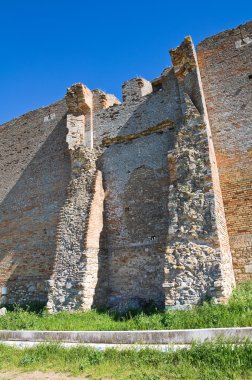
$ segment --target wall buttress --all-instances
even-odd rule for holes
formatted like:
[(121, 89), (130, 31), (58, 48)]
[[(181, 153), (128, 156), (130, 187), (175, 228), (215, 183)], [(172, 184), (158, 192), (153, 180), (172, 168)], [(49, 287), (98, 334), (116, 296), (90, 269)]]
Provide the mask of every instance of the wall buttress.
[[(103, 203), (104, 195), (101, 172), (96, 169), (97, 152), (93, 149), (92, 114), (92, 92), (80, 83), (68, 89), (66, 99), (68, 107), (67, 122), (68, 133), (67, 140), (71, 163), (71, 178), (68, 188), (67, 199), (61, 211), (57, 234), (56, 256), (53, 273), (49, 282), (49, 290), (47, 307), (49, 311), (80, 309), (89, 309), (93, 305), (97, 281), (98, 267), (99, 238), (103, 225)], [(97, 217), (98, 227), (94, 226), (94, 217)]]
[(228, 237), (216, 162), (211, 137), (210, 128), (207, 116), (196, 57), (191, 39), (187, 37), (179, 48), (171, 50), (171, 55), (178, 83), (180, 95), (182, 116), (180, 125), (177, 127), (175, 149), (168, 153), (168, 165), (171, 175), (169, 197), (169, 205), (170, 221), (168, 243), (166, 254), (165, 280), (164, 285), (167, 307), (184, 307), (201, 302), (205, 298), (213, 298), (219, 303), (227, 300), (235, 283)]

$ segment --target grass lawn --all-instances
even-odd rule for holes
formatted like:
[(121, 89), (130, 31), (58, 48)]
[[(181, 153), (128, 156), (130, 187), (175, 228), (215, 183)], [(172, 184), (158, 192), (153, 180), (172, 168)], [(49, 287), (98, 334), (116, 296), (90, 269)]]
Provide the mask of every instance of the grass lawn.
[[(33, 371), (68, 373), (88, 379), (149, 380), (180, 379), (221, 380), (230, 379), (241, 380), (252, 379), (252, 343), (248, 342), (236, 346), (219, 341), (214, 343), (207, 343), (200, 345), (193, 345), (190, 350), (183, 349), (173, 352), (161, 352), (149, 349), (120, 351), (115, 349), (108, 349), (102, 352), (91, 348), (82, 346), (66, 349), (56, 344), (44, 344), (31, 348), (20, 349), (3, 345), (0, 345), (0, 375), (5, 372), (12, 373), (30, 372), (39, 373)], [(152, 310), (144, 312), (132, 312), (122, 316), (96, 311), (67, 313), (63, 312), (51, 315), (44, 310), (34, 312), (17, 308), (0, 318), (0, 329), (60, 330), (124, 330), (147, 329), (178, 329), (216, 327), (247, 326), (252, 326), (252, 282), (247, 282), (237, 287), (227, 305), (217, 305), (207, 302), (202, 305), (186, 311), (169, 311), (163, 312)]]
[(205, 328), (216, 327), (237, 327), (252, 326), (252, 282), (248, 282), (238, 286), (234, 291), (227, 305), (216, 305), (206, 301), (202, 306), (195, 307), (191, 310), (181, 311), (170, 311), (162, 312), (153, 310), (145, 312), (130, 312), (126, 315), (120, 316), (106, 312), (99, 312), (94, 310), (85, 312), (60, 312), (56, 314), (49, 314), (44, 309), (38, 312), (34, 312), (17, 308), (13, 311), (9, 311), (5, 316), (0, 318), (0, 329), (6, 329), (15, 330), (19, 329), (40, 330), (116, 330), (177, 329)]
[(102, 352), (91, 348), (83, 347), (77, 347), (69, 349), (65, 349), (57, 345), (52, 344), (48, 345), (42, 345), (32, 348), (21, 349), (0, 345), (0, 373), (7, 371), (23, 372), (24, 371), (43, 371), (67, 373), (74, 375), (78, 375), (82, 374), (85, 378), (96, 379), (144, 380), (183, 379), (217, 380), (234, 379), (252, 379), (252, 344), (248, 343), (239, 346), (225, 345), (220, 342), (216, 344), (206, 344), (193, 346), (190, 350), (182, 349), (175, 352), (162, 352), (146, 349), (140, 351), (130, 350), (119, 351), (114, 349), (108, 349)]

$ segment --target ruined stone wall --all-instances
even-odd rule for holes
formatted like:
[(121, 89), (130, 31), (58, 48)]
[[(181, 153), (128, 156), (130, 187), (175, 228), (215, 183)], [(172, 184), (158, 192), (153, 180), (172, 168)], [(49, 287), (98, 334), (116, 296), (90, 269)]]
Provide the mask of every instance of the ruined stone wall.
[(155, 127), (159, 125), (158, 130), (162, 130), (162, 124), (167, 120), (170, 122), (175, 122), (180, 112), (179, 96), (175, 79), (171, 69), (168, 69), (161, 78), (162, 86), (158, 92), (152, 93), (151, 83), (142, 78), (136, 78), (126, 82), (123, 86), (123, 97), (125, 100), (121, 105), (116, 102), (112, 102), (108, 108), (104, 109), (97, 109), (94, 118), (94, 144), (97, 146), (105, 146), (110, 144), (110, 140), (114, 138), (117, 142), (125, 136), (127, 141), (129, 134), (137, 134)]
[[(70, 150), (71, 160), (71, 180), (68, 186), (67, 193), (67, 198), (60, 214), (60, 218), (57, 230), (56, 256), (53, 268), (53, 273), (49, 282), (49, 294), (47, 306), (50, 311), (58, 311), (64, 309), (69, 310), (73, 309), (86, 308), (86, 304), (87, 294), (93, 293), (97, 282), (98, 263), (97, 258), (99, 247), (99, 243), (92, 241), (95, 230), (91, 235), (87, 245), (87, 238), (89, 219), (92, 202), (95, 191), (97, 175), (96, 168), (96, 153), (88, 148), (80, 147), (74, 150)], [(96, 223), (99, 224), (99, 218), (96, 212), (97, 219), (94, 223), (93, 228), (97, 229)], [(94, 284), (88, 278), (94, 274)], [(92, 307), (93, 301), (88, 302), (88, 308)], [(91, 270), (88, 268), (91, 264)]]
[[(170, 71), (170, 75), (163, 78), (163, 87), (158, 93), (152, 93), (152, 84), (141, 78), (126, 82), (123, 87), (124, 102), (120, 105), (113, 106), (104, 111), (97, 112), (94, 117), (94, 129), (95, 143), (100, 143), (103, 152), (98, 161), (98, 167), (102, 171), (105, 191), (104, 216), (104, 227), (101, 243), (102, 252), (99, 259), (104, 271), (99, 273), (97, 290), (106, 283), (107, 289), (107, 298), (106, 303), (109, 307), (124, 308), (138, 306), (150, 301), (160, 306), (164, 306), (164, 297), (163, 286), (165, 250), (169, 218), (167, 206), (168, 190), (167, 151), (174, 146), (174, 124), (180, 114), (180, 108), (177, 104), (177, 86), (174, 74)], [(97, 306), (101, 302), (101, 298), (96, 298)]]
[(106, 191), (104, 223), (106, 240), (103, 246), (109, 255), (108, 285), (109, 289), (109, 297), (108, 302), (110, 306), (125, 301), (131, 302), (133, 298), (140, 300), (152, 300), (161, 306), (163, 301), (163, 291), (162, 287), (163, 281), (164, 255), (168, 225), (168, 211), (167, 207), (168, 189), (168, 176), (166, 160), (167, 151), (173, 144), (173, 131), (166, 130), (162, 134), (156, 133), (147, 137), (138, 138), (133, 142), (111, 145), (101, 158), (99, 163), (103, 172), (105, 193)]
[(231, 293), (234, 285), (234, 275), (223, 206), (213, 146), (211, 139), (211, 131), (206, 110), (196, 55), (190, 37), (186, 37), (182, 44), (176, 49), (170, 50), (175, 73), (179, 87), (181, 109), (183, 116), (176, 130), (175, 137), (175, 148), (168, 153), (168, 163), (172, 174), (169, 191), (169, 206), (170, 218), (165, 271), (165, 302), (167, 306), (176, 307), (186, 307), (199, 302), (208, 297), (214, 298), (218, 302), (225, 302)]
[[(251, 146), (249, 128), (251, 117), (250, 54), (252, 41), (247, 35), (236, 41), (238, 31), (234, 30), (205, 41), (199, 47), (199, 59), (203, 85), (192, 41), (188, 36), (179, 47), (171, 51), (173, 67), (165, 69), (160, 77), (151, 82), (139, 77), (123, 83), (123, 102), (100, 90), (91, 90), (81, 83), (74, 84), (68, 91), (65, 99), (49, 107), (31, 112), (0, 127), (0, 197), (0, 288), (2, 292), (2, 302), (29, 302), (33, 300), (47, 301), (47, 307), (51, 311), (108, 307), (123, 310), (133, 307), (141, 307), (150, 302), (162, 307), (184, 308), (210, 297), (219, 302), (226, 302), (235, 283), (229, 241), (230, 236), (236, 272), (238, 280), (249, 277), (251, 267), (249, 246), (251, 239), (249, 225), (251, 198), (249, 194), (251, 182), (249, 158)], [(238, 33), (250, 33), (251, 22)], [(228, 224), (227, 228), (223, 202), (223, 195)]]
[(251, 278), (252, 274), (252, 159), (251, 151), (252, 141), (251, 125), (252, 119), (252, 105), (251, 101), (252, 83), (252, 21), (239, 27), (208, 38), (198, 45), (197, 53), (211, 129), (219, 173), (229, 237), (233, 258), (233, 262), (236, 278), (239, 282)]
[(184, 307), (200, 302), (206, 297), (214, 297), (218, 302), (225, 301), (231, 293), (234, 282), (231, 257), (216, 164), (214, 160), (214, 155), (195, 54), (190, 39), (172, 55), (174, 68), (166, 70), (159, 81), (159, 90), (151, 93), (149, 83), (139, 77), (124, 84), (124, 103), (110, 108), (104, 112), (97, 113), (94, 118), (94, 133), (96, 142), (107, 148), (99, 160), (99, 166), (103, 172), (105, 192), (105, 209), (103, 243), (104, 251), (108, 257), (108, 264), (100, 282), (107, 284), (108, 303), (110, 307), (123, 307), (151, 301), (160, 306)]
[(98, 257), (100, 249), (100, 236), (103, 226), (103, 207), (104, 195), (101, 172), (97, 171), (96, 162), (100, 150), (93, 149), (93, 93), (80, 82), (68, 89), (66, 96), (67, 110), (67, 148), (70, 155), (71, 165), (71, 176), (67, 191), (67, 197), (61, 210), (56, 239), (56, 256), (49, 284), (47, 308), (52, 312), (61, 310), (90, 309), (94, 303), (98, 272)]
[(36, 300), (46, 302), (48, 282), (51, 275), (55, 256), (56, 244), (56, 233), (60, 210), (64, 203), (66, 196), (66, 190), (70, 177), (70, 159), (67, 151), (66, 136), (66, 108), (65, 101), (63, 100), (48, 107), (42, 108), (31, 112), (0, 126), (0, 295), (2, 303), (24, 303)]

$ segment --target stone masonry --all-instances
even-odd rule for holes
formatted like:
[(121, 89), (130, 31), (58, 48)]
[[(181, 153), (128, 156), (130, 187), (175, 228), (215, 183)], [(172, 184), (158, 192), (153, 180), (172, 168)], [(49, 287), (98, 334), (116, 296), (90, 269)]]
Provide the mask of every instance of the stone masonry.
[(195, 51), (191, 37), (186, 37), (180, 46), (170, 51), (173, 66), (163, 70), (160, 76), (151, 81), (138, 77), (123, 83), (123, 103), (114, 96), (97, 89), (92, 91), (80, 82), (69, 88), (64, 99), (50, 106), (29, 113), (0, 126), (0, 290), (1, 304), (26, 303), (37, 301), (46, 303), (49, 311), (102, 308), (121, 311), (153, 304), (160, 308), (187, 308), (210, 298), (218, 303), (227, 301), (236, 282), (252, 277), (251, 228), (252, 183), (251, 142), (252, 22), (209, 38), (202, 42)]

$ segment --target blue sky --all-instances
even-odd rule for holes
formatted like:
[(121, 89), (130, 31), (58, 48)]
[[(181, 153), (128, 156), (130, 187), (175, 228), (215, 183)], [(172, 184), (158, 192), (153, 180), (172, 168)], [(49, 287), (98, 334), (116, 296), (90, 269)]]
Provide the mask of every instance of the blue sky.
[(252, 0), (229, 1), (203, 0), (199, 1), (127, 0), (122, 1), (48, 0), (0, 0), (0, 33), (1, 37), (0, 62), (0, 124), (31, 110), (47, 105), (63, 97), (67, 87), (76, 82), (84, 82), (90, 89), (98, 88), (121, 97), (121, 86), (124, 81), (136, 76), (142, 76), (148, 80), (158, 76), (164, 68), (170, 64), (168, 50), (177, 46), (186, 35), (190, 34), (196, 44), (207, 37), (229, 28), (235, 27), (252, 19)]

